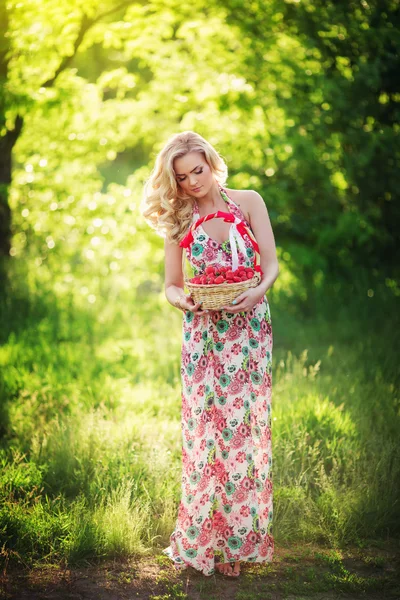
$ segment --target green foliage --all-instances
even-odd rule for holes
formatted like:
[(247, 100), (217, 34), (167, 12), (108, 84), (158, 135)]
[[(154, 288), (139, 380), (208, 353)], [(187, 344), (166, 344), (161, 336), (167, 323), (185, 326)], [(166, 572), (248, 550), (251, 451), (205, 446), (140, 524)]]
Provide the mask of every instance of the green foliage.
[[(301, 245), (312, 257), (313, 262), (334, 279), (363, 266), (389, 276), (398, 270), (397, 224), (399, 220), (397, 176), (400, 156), (398, 141), (400, 109), (398, 57), (400, 16), (397, 4), (391, 0), (380, 2), (338, 2), (306, 0), (300, 2), (278, 1), (268, 3), (252, 2), (251, 7), (236, 1), (228, 2), (229, 22), (240, 28), (248, 40), (248, 54), (246, 78), (254, 84), (254, 102), (260, 105), (270, 122), (266, 173), (272, 185), (265, 186), (260, 167), (259, 172), (261, 186), (266, 188), (266, 200), (281, 225), (278, 229), (280, 241), (291, 253)], [(271, 118), (271, 95), (282, 118)], [(295, 261), (307, 269), (309, 257), (302, 254)]]
[[(85, 557), (143, 554), (167, 544), (176, 516), (181, 484), (180, 399), (179, 358), (181, 314), (173, 308), (153, 301), (150, 307), (136, 299), (133, 289), (130, 304), (116, 303), (113, 310), (105, 310), (109, 299), (100, 297), (95, 309), (53, 294), (50, 284), (38, 294), (28, 289), (21, 264), (11, 279), (14, 283), (0, 303), (2, 342), (0, 354), (2, 429), (0, 496), (2, 507), (0, 518), (6, 554), (27, 561), (47, 559), (79, 562)], [(298, 315), (292, 319), (283, 306), (271, 305), (274, 331), (273, 436), (274, 531), (278, 543), (305, 539), (335, 544), (356, 543), (398, 532), (399, 436), (398, 374), (396, 354), (391, 349), (396, 330), (396, 315), (391, 294), (386, 287), (387, 308), (393, 316), (390, 326), (383, 327), (380, 315), (362, 309), (371, 299), (358, 297), (335, 314), (334, 324), (329, 323), (329, 303), (326, 315), (298, 323)]]
[[(324, 280), (347, 276), (357, 268), (366, 268), (382, 281), (385, 277), (398, 280), (397, 195), (399, 100), (396, 63), (398, 10), (391, 0), (380, 3), (287, 2), (251, 3), (251, 7), (235, 0), (222, 5), (198, 4), (195, 15), (189, 6), (174, 2), (120, 3), (110, 0), (78, 7), (70, 1), (56, 7), (49, 3), (7, 4), (8, 21), (3, 133), (12, 130), (17, 115), (24, 118), (24, 126), (16, 144), (10, 202), (14, 214), (12, 256), (31, 256), (46, 278), (52, 277), (61, 261), (64, 271), (60, 286), (86, 286), (70, 280), (80, 271), (92, 277), (94, 291), (87, 296), (99, 293), (99, 279), (112, 281), (113, 290), (123, 255), (131, 263), (136, 256), (122, 247), (143, 232), (143, 243), (161, 249), (145, 228), (137, 232), (136, 206), (155, 154), (170, 133), (186, 129), (196, 129), (217, 146), (229, 164), (230, 187), (257, 189), (265, 198), (278, 244), (293, 257), (289, 268), (297, 278), (304, 279), (306, 299)], [(161, 252), (156, 261), (160, 271)]]

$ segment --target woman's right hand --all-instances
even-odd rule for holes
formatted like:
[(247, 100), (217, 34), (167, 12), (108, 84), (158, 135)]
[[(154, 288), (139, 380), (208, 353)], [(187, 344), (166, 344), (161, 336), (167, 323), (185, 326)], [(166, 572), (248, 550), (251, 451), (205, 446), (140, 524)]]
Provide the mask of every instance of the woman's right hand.
[(210, 312), (207, 310), (205, 310), (201, 308), (201, 302), (195, 303), (191, 296), (190, 295), (186, 296), (186, 295), (180, 299), (180, 305), (183, 311), (186, 312), (187, 310), (192, 312), (196, 314), (204, 314)]

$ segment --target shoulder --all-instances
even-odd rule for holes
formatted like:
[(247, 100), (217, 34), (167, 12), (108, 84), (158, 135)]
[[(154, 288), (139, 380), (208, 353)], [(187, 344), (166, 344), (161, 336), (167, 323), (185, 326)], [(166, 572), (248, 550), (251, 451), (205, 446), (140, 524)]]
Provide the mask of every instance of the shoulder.
[(251, 216), (255, 209), (262, 204), (265, 207), (264, 201), (261, 195), (257, 192), (253, 190), (236, 190), (225, 188), (233, 201), (240, 207), (248, 222), (251, 222)]

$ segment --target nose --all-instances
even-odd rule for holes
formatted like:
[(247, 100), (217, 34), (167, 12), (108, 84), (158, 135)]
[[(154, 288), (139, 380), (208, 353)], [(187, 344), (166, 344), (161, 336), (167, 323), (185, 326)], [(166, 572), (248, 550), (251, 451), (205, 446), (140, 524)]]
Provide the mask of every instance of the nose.
[(198, 187), (197, 186), (197, 180), (196, 176), (191, 176), (189, 180), (189, 183), (192, 188)]

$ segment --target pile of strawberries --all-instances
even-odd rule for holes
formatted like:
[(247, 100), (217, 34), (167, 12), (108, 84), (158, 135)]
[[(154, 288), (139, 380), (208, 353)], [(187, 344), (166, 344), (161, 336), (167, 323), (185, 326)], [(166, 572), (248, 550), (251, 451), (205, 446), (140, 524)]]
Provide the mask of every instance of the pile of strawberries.
[(233, 271), (228, 267), (222, 266), (210, 266), (206, 267), (204, 273), (196, 276), (189, 280), (193, 284), (211, 285), (226, 283), (233, 283), (245, 281), (252, 279), (255, 273), (253, 268), (240, 265), (237, 270)]

